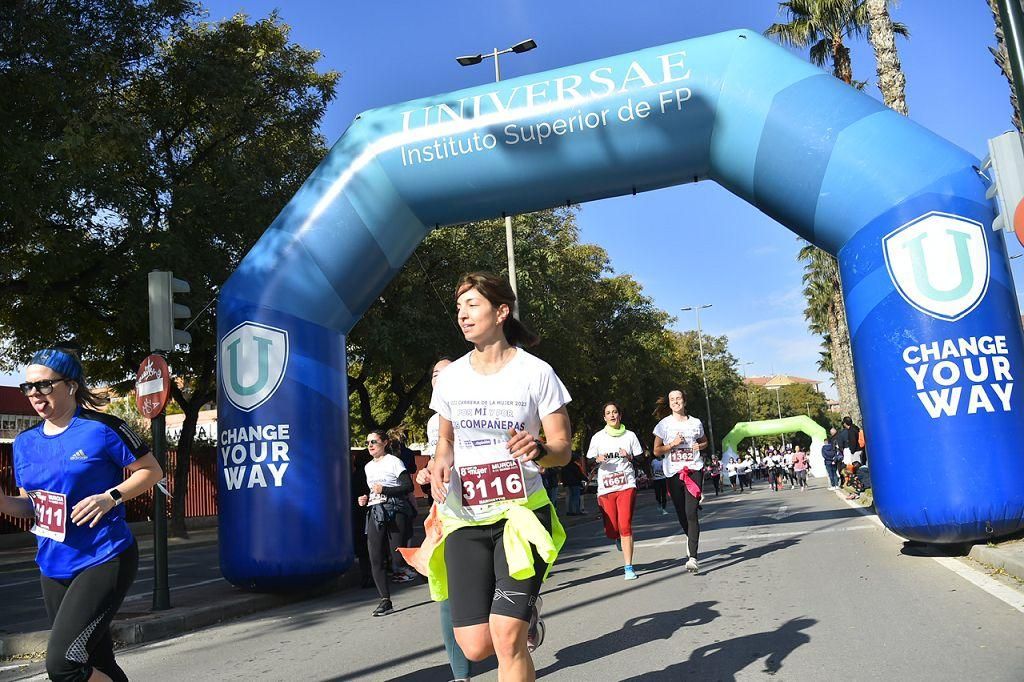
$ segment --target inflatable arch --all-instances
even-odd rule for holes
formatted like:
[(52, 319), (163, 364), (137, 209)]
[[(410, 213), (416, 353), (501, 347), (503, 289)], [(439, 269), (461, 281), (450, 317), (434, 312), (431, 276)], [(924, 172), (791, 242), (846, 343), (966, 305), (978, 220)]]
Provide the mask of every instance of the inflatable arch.
[(429, 230), (439, 226), (712, 179), (806, 239), (839, 257), (872, 462), (876, 506), (885, 524), (910, 539), (954, 542), (1008, 533), (1022, 526), (1024, 488), (1016, 484), (1023, 460), (1024, 423), (1013, 393), (1013, 375), (1021, 365), (1024, 343), (1002, 237), (991, 229), (993, 215), (975, 157), (750, 31), (736, 30), (369, 111), (358, 117), (225, 283), (218, 302), (221, 567), (228, 581), (257, 589), (280, 589), (335, 575), (351, 564), (345, 335), (383, 290)]
[(738, 453), (738, 445), (744, 438), (800, 432), (807, 434), (812, 439), (809, 456), (811, 474), (816, 477), (822, 477), (827, 475), (821, 451), (823, 445), (827, 438), (827, 433), (820, 425), (809, 417), (804, 415), (752, 422), (738, 422), (722, 441), (723, 456), (721, 461), (726, 462)]

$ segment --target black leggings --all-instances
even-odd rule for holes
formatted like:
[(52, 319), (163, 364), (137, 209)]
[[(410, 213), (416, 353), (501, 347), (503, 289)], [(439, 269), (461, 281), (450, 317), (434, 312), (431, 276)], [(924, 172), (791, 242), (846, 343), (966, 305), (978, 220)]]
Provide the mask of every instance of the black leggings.
[(393, 519), (384, 526), (380, 526), (375, 522), (372, 514), (368, 514), (366, 530), (369, 555), (373, 579), (381, 599), (390, 599), (390, 591), (386, 573), (389, 561), (393, 556), (397, 557), (396, 565), (404, 567), (405, 563), (397, 551), (402, 546), (410, 524), (410, 518), (400, 513), (396, 513)]
[(51, 625), (47, 648), (46, 667), (50, 681), (85, 681), (91, 676), (94, 668), (104, 673), (116, 682), (127, 682), (128, 678), (115, 661), (110, 625), (136, 576), (139, 558), (135, 542), (119, 555), (99, 565), (86, 569), (71, 579), (53, 579), (41, 574), (41, 584), (44, 603)]
[[(690, 557), (697, 558), (698, 544), (700, 530), (697, 509), (698, 499), (691, 494), (677, 474), (668, 478), (668, 485), (679, 522), (688, 540), (688, 553)], [(700, 489), (703, 485), (703, 469), (691, 472), (690, 476)]]
[(720, 495), (721, 489), (721, 476), (712, 475), (711, 478), (715, 491), (716, 496)]
[(663, 479), (653, 479), (653, 486), (657, 502), (660, 508), (665, 509), (667, 502), (667, 497), (666, 493), (667, 487), (666, 479), (662, 478)]

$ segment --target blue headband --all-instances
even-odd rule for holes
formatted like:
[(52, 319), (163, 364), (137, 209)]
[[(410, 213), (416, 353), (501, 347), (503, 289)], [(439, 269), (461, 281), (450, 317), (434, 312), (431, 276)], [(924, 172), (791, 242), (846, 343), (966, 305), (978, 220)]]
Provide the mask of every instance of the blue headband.
[(36, 352), (32, 358), (30, 364), (41, 365), (49, 368), (69, 379), (82, 383), (82, 379), (83, 371), (80, 362), (73, 356), (65, 352), (58, 349), (43, 349)]

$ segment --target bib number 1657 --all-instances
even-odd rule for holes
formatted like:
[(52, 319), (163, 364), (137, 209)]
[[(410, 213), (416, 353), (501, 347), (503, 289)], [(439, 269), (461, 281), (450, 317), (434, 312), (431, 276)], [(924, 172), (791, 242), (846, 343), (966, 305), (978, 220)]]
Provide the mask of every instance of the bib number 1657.
[(522, 466), (518, 460), (511, 459), (487, 464), (459, 467), (459, 474), (462, 485), (462, 502), (464, 506), (477, 506), (497, 502), (526, 498)]

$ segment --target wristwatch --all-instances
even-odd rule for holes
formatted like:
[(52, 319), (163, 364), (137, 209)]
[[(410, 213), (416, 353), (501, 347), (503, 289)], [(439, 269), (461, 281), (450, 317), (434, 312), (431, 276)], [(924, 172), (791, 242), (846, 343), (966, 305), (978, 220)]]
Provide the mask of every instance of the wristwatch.
[(115, 507), (123, 503), (122, 493), (116, 487), (106, 491), (111, 497), (114, 501), (114, 505)]
[(545, 444), (538, 438), (533, 438), (534, 442), (540, 450), (541, 454), (534, 460), (538, 460), (548, 455), (548, 451)]

